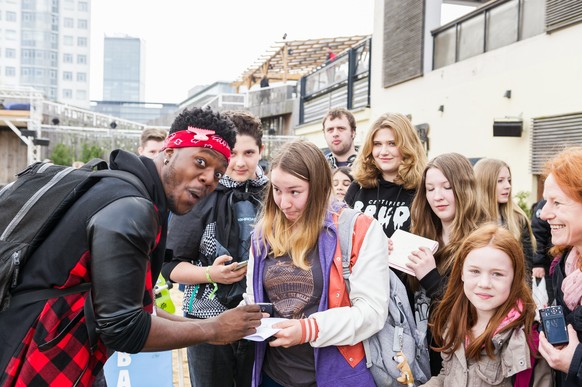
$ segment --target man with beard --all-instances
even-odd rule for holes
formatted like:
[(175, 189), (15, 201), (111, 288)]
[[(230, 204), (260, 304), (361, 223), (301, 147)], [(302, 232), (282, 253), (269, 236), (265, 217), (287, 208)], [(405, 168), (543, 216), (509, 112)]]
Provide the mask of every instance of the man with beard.
[(356, 157), (357, 152), (354, 144), (354, 140), (356, 132), (356, 122), (354, 116), (349, 110), (342, 108), (336, 108), (329, 111), (326, 115), (322, 123), (324, 136), (330, 151), (326, 157), (332, 169), (343, 167), (351, 167)]
[[(152, 288), (158, 277), (164, 259), (168, 213), (184, 214), (190, 211), (198, 201), (214, 190), (226, 170), (235, 138), (234, 126), (228, 118), (211, 110), (196, 108), (182, 112), (173, 123), (162, 150), (153, 160), (121, 150), (112, 151), (110, 161), (110, 169), (128, 171), (140, 181), (143, 187), (115, 177), (102, 178), (72, 205), (46, 239), (29, 258), (12, 293), (11, 306), (0, 315), (0, 385), (67, 385), (90, 386), (111, 352), (117, 351), (133, 353), (174, 349), (204, 342), (222, 343), (234, 341), (255, 332), (262, 316), (258, 306), (253, 305), (232, 309), (212, 319), (194, 320), (172, 315), (154, 307)], [(48, 299), (32, 300), (26, 296), (27, 292), (42, 289), (73, 289), (83, 284), (90, 285), (90, 291), (61, 293)]]

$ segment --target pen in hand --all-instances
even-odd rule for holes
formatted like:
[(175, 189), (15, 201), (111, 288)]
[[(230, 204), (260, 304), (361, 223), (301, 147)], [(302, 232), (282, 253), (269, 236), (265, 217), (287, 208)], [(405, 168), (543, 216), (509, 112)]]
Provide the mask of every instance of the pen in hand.
[(254, 303), (251, 297), (245, 293), (243, 293), (243, 299), (245, 303), (245, 305), (253, 305)]

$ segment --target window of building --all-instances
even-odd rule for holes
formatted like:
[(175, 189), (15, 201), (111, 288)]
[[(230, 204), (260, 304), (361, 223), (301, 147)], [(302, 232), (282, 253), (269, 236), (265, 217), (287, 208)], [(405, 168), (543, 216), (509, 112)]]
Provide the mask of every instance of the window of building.
[(22, 12), (22, 20), (24, 23), (31, 22), (35, 20), (35, 14), (30, 12)]
[(77, 24), (78, 22), (78, 28), (81, 29), (87, 29), (88, 27), (88, 21), (85, 19), (78, 19)]
[(64, 9), (69, 10), (74, 10), (74, 0), (64, 0)]
[(87, 56), (82, 54), (78, 54), (80, 55), (77, 55), (77, 64), (87, 64)]
[(16, 22), (17, 18), (16, 17), (16, 12), (10, 11), (6, 11), (5, 18), (6, 21), (11, 22)]
[(5, 39), (8, 40), (16, 40), (16, 38), (17, 34), (15, 30), (11, 30), (7, 29), (6, 31), (5, 29)]
[(64, 71), (63, 74), (63, 80), (67, 81), (71, 81), (73, 77), (71, 71)]
[(85, 37), (78, 37), (77, 40), (77, 45), (80, 47), (86, 47), (87, 45), (87, 38)]
[(64, 53), (63, 56), (63, 62), (66, 63), (73, 63), (73, 55), (69, 53)]
[(63, 23), (65, 28), (73, 28), (74, 26), (74, 19), (72, 18), (65, 17)]
[(78, 10), (83, 12), (87, 12), (88, 10), (88, 3), (85, 1), (79, 1), (78, 4)]
[(73, 37), (71, 36), (65, 35), (63, 38), (63, 44), (66, 46), (73, 46)]
[(50, 34), (51, 49), (58, 50), (58, 34), (53, 32)]
[(468, 19), (462, 18), (457, 22), (446, 27), (437, 29), (434, 39), (433, 68), (436, 69), (479, 54), (512, 44), (518, 41), (543, 33), (547, 29), (546, 13), (546, 0), (507, 0), (484, 8), (482, 12), (473, 16)]
[(79, 100), (86, 100), (87, 98), (87, 94), (86, 90), (82, 90), (78, 89), (77, 91), (76, 89), (76, 99)]
[(5, 51), (5, 57), (8, 58), (15, 58), (16, 56), (16, 50), (13, 48), (6, 48)]
[(76, 80), (79, 82), (86, 82), (87, 80), (87, 74), (84, 72), (78, 72), (76, 75)]
[(62, 90), (63, 98), (66, 99), (72, 99), (72, 90), (70, 89), (64, 89)]
[(22, 0), (22, 9), (29, 9), (33, 10), (36, 4), (35, 5), (35, 0)]
[(7, 66), (6, 68), (5, 66), (5, 76), (10, 77), (12, 77), (16, 75), (16, 68), (11, 66)]

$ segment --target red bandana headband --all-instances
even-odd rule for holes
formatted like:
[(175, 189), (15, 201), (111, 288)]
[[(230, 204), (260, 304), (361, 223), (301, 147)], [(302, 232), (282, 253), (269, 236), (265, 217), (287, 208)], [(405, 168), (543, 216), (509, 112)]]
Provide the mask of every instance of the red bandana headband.
[(215, 134), (215, 131), (189, 126), (187, 130), (178, 131), (173, 133), (168, 136), (164, 143), (163, 149), (169, 148), (202, 147), (212, 149), (224, 155), (228, 162), (230, 160), (231, 152), (229, 145), (223, 138)]

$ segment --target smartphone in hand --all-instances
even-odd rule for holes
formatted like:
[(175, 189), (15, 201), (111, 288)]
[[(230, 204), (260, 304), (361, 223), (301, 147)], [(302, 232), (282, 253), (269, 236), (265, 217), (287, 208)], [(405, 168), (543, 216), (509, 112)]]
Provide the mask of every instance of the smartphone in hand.
[(539, 310), (544, 333), (549, 343), (553, 345), (563, 345), (569, 343), (568, 333), (562, 308), (561, 306), (550, 306), (552, 307), (544, 308)]
[(271, 303), (257, 303), (258, 306), (259, 304), (262, 313), (266, 313), (269, 314), (270, 317), (273, 317), (273, 304)]
[(247, 267), (248, 263), (248, 259), (247, 261), (238, 262), (236, 266), (233, 270), (233, 271), (237, 271), (242, 269), (246, 267)]

